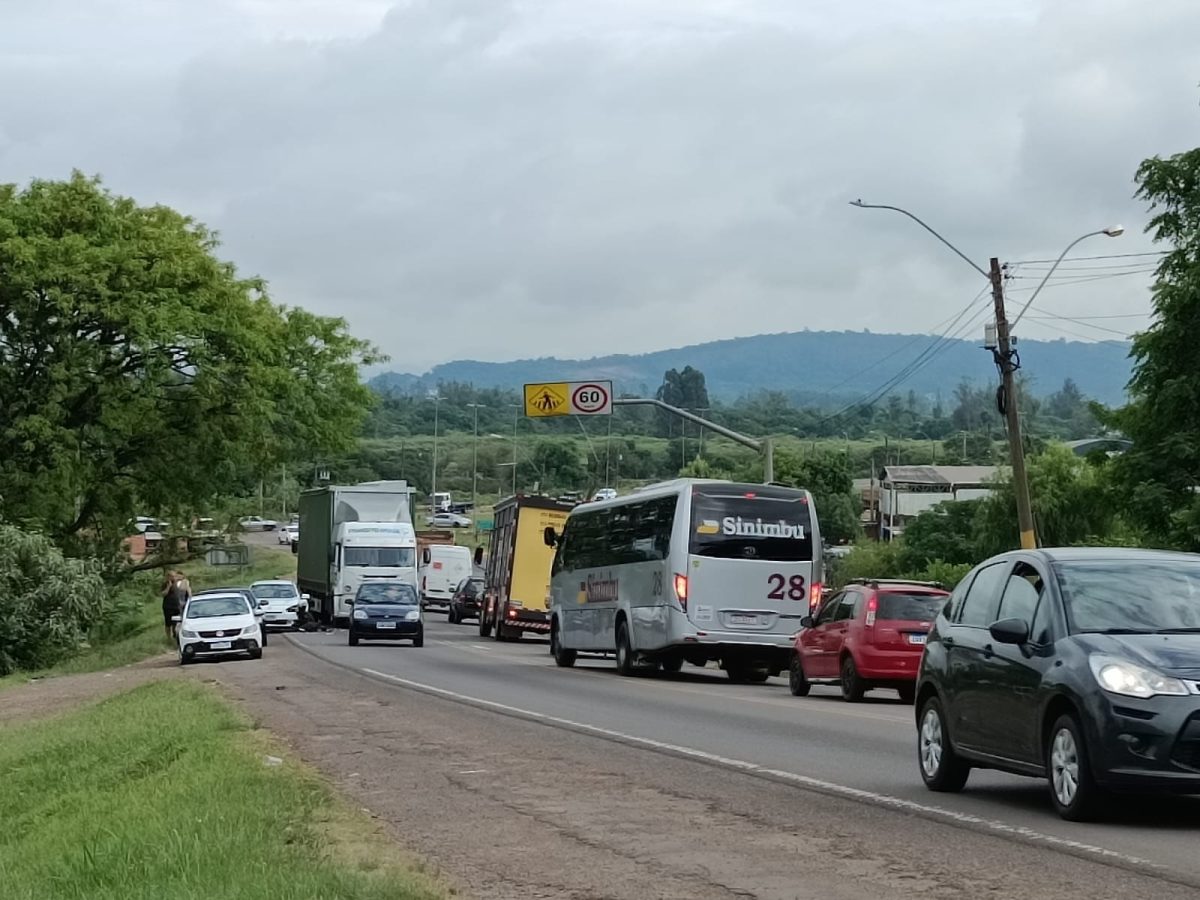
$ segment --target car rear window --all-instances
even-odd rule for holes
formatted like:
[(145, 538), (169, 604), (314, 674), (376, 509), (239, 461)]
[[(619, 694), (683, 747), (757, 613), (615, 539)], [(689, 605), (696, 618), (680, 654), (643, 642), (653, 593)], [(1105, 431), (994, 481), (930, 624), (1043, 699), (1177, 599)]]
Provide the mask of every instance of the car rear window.
[(922, 592), (887, 592), (879, 594), (879, 606), (877, 618), (883, 620), (933, 622), (947, 601), (947, 595)]

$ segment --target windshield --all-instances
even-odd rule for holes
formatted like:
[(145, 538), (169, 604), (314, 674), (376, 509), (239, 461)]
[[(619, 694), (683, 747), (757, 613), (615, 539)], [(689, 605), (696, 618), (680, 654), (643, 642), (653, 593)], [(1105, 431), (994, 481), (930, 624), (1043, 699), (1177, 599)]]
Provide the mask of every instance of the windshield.
[(241, 615), (249, 614), (250, 610), (246, 600), (240, 597), (221, 597), (207, 598), (197, 597), (192, 599), (187, 608), (186, 617), (194, 619)]
[(810, 512), (805, 495), (796, 491), (758, 490), (750, 486), (697, 487), (693, 494), (690, 552), (702, 556), (792, 562), (813, 561), (813, 549)]
[(288, 584), (270, 584), (266, 585), (257, 585), (252, 588), (252, 592), (257, 599), (293, 599), (297, 597), (298, 593), (294, 585)]
[(416, 588), (409, 584), (363, 584), (359, 589), (356, 595), (356, 602), (374, 604), (417, 605), (417, 600)]
[(1153, 632), (1179, 629), (1200, 631), (1200, 561), (1139, 559), (1132, 561), (1092, 562), (1064, 562), (1056, 565), (1056, 571), (1071, 625), (1074, 632), (1117, 631)]
[(946, 603), (946, 595), (926, 593), (913, 593), (889, 592), (879, 594), (879, 606), (877, 616), (878, 620), (933, 622)]
[(415, 567), (415, 549), (411, 547), (395, 547), (391, 548), (379, 547), (346, 547), (344, 551), (344, 565), (351, 567), (377, 567), (384, 568)]

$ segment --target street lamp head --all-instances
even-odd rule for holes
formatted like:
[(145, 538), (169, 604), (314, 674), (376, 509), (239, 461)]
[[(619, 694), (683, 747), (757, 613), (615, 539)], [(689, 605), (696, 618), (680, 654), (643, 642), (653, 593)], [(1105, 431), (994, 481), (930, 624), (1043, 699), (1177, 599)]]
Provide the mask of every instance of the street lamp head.
[(861, 198), (850, 201), (850, 205), (858, 207), (864, 207), (865, 205)]
[(1123, 234), (1125, 229), (1120, 225), (1115, 225), (1103, 230), (1104, 234), (1110, 237), (1117, 237)]

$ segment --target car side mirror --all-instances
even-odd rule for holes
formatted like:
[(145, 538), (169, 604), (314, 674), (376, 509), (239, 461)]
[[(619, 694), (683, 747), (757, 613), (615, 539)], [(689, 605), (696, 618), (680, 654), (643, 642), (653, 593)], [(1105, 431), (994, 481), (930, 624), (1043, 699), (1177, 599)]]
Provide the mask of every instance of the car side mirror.
[(474, 565), (478, 566), (482, 565), (484, 552), (482, 546), (476, 548), (474, 555)]
[(354, 598), (347, 598), (344, 602), (348, 605), (354, 605), (355, 601)]
[(810, 615), (806, 615), (801, 618), (800, 623), (801, 627), (806, 628), (810, 628), (814, 626), (814, 618)]
[(258, 608), (264, 608), (269, 605), (269, 601), (265, 599), (261, 599), (258, 603)]
[(311, 595), (307, 593), (301, 594), (301, 600), (308, 602), (307, 601), (311, 600)]
[(551, 526), (546, 526), (544, 533), (544, 541), (547, 547), (556, 547), (558, 543), (558, 536), (553, 527)]
[(173, 616), (171, 619), (172, 623), (179, 624), (182, 620), (180, 616)]
[(1029, 626), (1024, 620), (1017, 618), (1010, 618), (994, 622), (989, 628), (989, 633), (994, 640), (1000, 643), (1016, 645), (1021, 645), (1027, 643), (1029, 639)]
[(429, 565), (431, 558), (431, 553), (429, 548), (425, 548), (422, 553), (422, 563), (425, 565)]

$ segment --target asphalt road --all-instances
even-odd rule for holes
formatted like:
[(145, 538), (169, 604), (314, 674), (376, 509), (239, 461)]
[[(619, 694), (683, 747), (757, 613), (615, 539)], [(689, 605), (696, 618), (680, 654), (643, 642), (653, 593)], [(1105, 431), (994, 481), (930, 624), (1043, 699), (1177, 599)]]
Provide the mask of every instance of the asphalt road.
[(687, 667), (678, 676), (620, 678), (609, 658), (581, 658), (574, 669), (558, 669), (549, 655), (547, 642), (528, 635), (516, 644), (479, 638), (474, 621), (452, 627), (437, 613), (428, 616), (425, 646), (364, 644), (350, 649), (344, 631), (291, 636), (297, 644), (323, 658), (405, 688), (430, 690), (450, 699), (474, 701), (503, 712), (661, 752), (689, 756), (711, 764), (877, 806), (888, 806), (1007, 842), (1021, 841), (1053, 853), (1062, 852), (1141, 870), (1159, 870), (1166, 877), (1200, 885), (1200, 798), (1129, 798), (1106, 822), (1086, 825), (1062, 822), (1051, 809), (1043, 782), (990, 772), (973, 771), (967, 790), (959, 795), (934, 794), (925, 790), (917, 770), (913, 710), (888, 691), (873, 692), (863, 704), (846, 704), (833, 689), (817, 687), (807, 699), (792, 698), (782, 677), (763, 685), (733, 685), (719, 669)]

